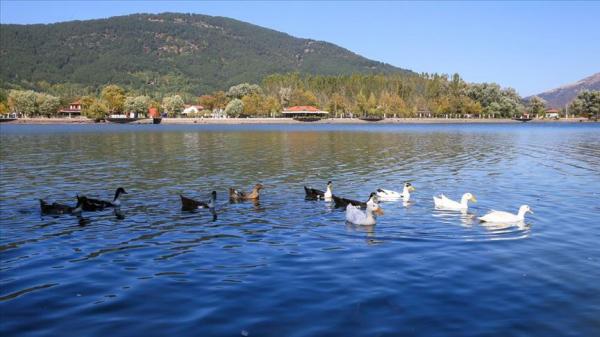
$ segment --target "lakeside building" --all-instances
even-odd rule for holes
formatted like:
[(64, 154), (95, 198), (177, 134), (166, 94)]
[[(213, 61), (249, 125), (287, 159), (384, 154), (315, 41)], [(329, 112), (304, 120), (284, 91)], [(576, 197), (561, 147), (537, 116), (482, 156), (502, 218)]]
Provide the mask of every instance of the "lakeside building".
[(187, 105), (183, 111), (180, 113), (183, 115), (191, 115), (189, 114), (195, 115), (204, 110), (204, 107), (200, 105)]
[(558, 109), (554, 108), (550, 108), (545, 111), (545, 118), (550, 119), (559, 119), (560, 117), (560, 112)]
[(65, 117), (71, 118), (76, 117), (80, 117), (81, 115), (81, 105), (80, 101), (75, 101), (70, 103), (68, 108), (59, 110), (58, 112), (60, 116)]
[(311, 117), (327, 117), (329, 114), (329, 112), (320, 110), (313, 106), (292, 106), (284, 109), (281, 113), (284, 117), (294, 118)]

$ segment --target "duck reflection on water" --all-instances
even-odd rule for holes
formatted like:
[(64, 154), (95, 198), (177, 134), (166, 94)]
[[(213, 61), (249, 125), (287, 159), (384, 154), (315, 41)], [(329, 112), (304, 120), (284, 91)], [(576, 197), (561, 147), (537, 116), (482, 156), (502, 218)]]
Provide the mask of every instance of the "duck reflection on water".
[(473, 226), (477, 222), (477, 214), (470, 212), (466, 209), (455, 211), (439, 209), (435, 208), (433, 212), (433, 217), (445, 219), (450, 222), (454, 223), (457, 218), (460, 220), (460, 225), (468, 228)]
[(367, 244), (372, 245), (379, 244), (383, 242), (383, 241), (377, 239), (375, 228), (376, 230), (376, 225), (358, 225), (348, 222), (346, 222), (346, 229), (351, 232), (364, 233), (365, 233), (365, 239)]

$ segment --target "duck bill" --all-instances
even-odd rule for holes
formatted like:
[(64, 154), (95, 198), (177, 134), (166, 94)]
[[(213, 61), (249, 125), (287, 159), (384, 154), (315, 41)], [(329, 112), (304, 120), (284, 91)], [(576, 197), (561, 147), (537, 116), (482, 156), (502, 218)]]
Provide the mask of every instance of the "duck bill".
[(474, 195), (473, 197), (469, 199), (473, 202), (477, 202), (477, 199), (475, 197)]
[(384, 212), (382, 208), (376, 208), (378, 209), (374, 210), (374, 213), (378, 215), (383, 216), (384, 214)]
[(417, 191), (415, 190), (417, 189), (412, 186), (411, 186), (407, 189), (411, 192)]
[(535, 213), (531, 210), (527, 211), (532, 214), (533, 214)]

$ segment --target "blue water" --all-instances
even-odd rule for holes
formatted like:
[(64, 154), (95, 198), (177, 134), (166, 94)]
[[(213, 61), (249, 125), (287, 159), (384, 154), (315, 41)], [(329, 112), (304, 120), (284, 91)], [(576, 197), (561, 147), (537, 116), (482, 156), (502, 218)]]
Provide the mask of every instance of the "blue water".
[[(409, 125), (299, 125), (284, 126), (130, 125), (0, 126), (1, 189), (0, 194), (0, 336), (529, 336), (600, 336), (600, 124), (577, 124)], [(417, 188), (411, 204), (382, 203), (385, 213), (372, 228), (345, 224), (343, 212), (326, 203), (304, 200), (303, 184), (324, 189), (328, 179), (333, 181), (335, 194), (363, 200), (377, 187), (399, 190), (405, 180)], [(124, 197), (120, 220), (111, 210), (74, 216), (40, 216), (38, 198), (74, 205), (76, 193), (108, 199), (120, 185), (130, 193)], [(526, 226), (486, 226), (475, 219), (492, 208), (515, 212), (521, 204), (529, 204), (535, 213), (526, 217)], [(440, 192), (457, 199), (465, 192), (471, 192), (479, 199), (465, 214), (433, 210), (432, 196)], [(213, 188), (219, 194), (216, 220), (207, 210), (189, 214), (180, 210), (179, 193), (203, 200)], [(230, 185), (247, 190), (258, 181), (266, 185), (259, 203), (230, 204), (225, 196)]]

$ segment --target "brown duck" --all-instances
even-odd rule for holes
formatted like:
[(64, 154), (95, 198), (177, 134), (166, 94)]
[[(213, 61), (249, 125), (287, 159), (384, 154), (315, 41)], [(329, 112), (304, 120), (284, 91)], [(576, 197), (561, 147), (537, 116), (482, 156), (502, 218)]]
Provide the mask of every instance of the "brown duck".
[(258, 183), (254, 187), (251, 192), (246, 193), (233, 188), (229, 188), (229, 194), (230, 200), (236, 201), (245, 200), (258, 200), (260, 195), (260, 190), (264, 189), (262, 184)]

